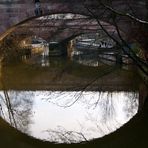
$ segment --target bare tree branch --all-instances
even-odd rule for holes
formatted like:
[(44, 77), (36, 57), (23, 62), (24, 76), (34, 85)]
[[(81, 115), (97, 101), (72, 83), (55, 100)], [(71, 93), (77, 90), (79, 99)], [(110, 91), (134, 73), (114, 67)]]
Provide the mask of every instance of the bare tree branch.
[(99, 1), (100, 3), (101, 4), (107, 9), (116, 14), (120, 16), (124, 16), (129, 18), (139, 23), (148, 25), (148, 22), (144, 20), (142, 20), (128, 13), (126, 13), (120, 12), (105, 4), (101, 1)]

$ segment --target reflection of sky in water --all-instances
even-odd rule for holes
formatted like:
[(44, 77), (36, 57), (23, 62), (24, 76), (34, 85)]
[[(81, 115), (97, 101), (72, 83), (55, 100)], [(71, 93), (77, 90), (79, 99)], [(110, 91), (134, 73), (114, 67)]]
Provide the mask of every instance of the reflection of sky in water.
[[(33, 103), (31, 111), (32, 115), (28, 116), (31, 122), (29, 122), (28, 130), (32, 136), (42, 139), (53, 141), (66, 142), (72, 142), (85, 141), (85, 137), (88, 141), (89, 139), (101, 137), (114, 131), (125, 123), (135, 115), (138, 109), (138, 93), (130, 92), (115, 92), (111, 93), (103, 92), (67, 92), (35, 91), (31, 92), (23, 91), (20, 92), (21, 96), (26, 96), (29, 101), (32, 94), (32, 99)], [(61, 140), (63, 135), (69, 140)], [(13, 93), (9, 92), (10, 99)], [(68, 132), (68, 136), (66, 135)]]

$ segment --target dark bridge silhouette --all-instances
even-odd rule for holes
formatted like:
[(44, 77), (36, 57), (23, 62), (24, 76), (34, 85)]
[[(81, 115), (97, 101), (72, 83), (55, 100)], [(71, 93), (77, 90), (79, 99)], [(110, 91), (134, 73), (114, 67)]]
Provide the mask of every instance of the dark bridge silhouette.
[[(42, 16), (51, 15), (51, 14), (68, 13), (79, 14), (89, 16), (91, 15), (87, 9), (86, 10), (86, 6), (87, 6), (92, 9), (97, 16), (101, 16), (103, 14), (101, 18), (101, 20), (108, 23), (108, 24), (112, 24), (112, 20), (110, 20), (110, 17), (112, 13), (109, 11), (103, 12), (106, 10), (102, 6), (98, 4), (96, 0), (86, 0), (88, 1), (80, 0), (70, 0), (66, 1), (58, 0), (52, 0), (48, 1), (46, 0), (42, 0), (41, 2)], [(0, 18), (1, 22), (0, 29), (1, 39), (4, 37), (14, 29), (18, 26), (16, 25), (22, 24), (22, 23), (37, 17), (39, 17), (35, 15), (35, 7), (33, 2), (32, 1), (24, 0), (22, 1), (20, 0), (16, 1), (4, 1), (0, 2), (1, 11), (1, 15)], [(131, 2), (130, 0), (130, 5), (132, 8), (136, 16), (142, 19), (146, 19), (146, 8), (145, 1), (136, 1), (132, 0)], [(127, 35), (129, 34), (129, 30), (133, 27), (131, 21), (129, 21), (131, 20), (124, 17), (118, 21), (119, 28)], [(125, 11), (130, 13), (131, 14), (128, 3), (122, 0), (113, 0), (112, 2), (112, 6), (116, 9), (124, 12)], [(107, 0), (103, 1), (108, 4)], [(98, 5), (96, 10), (95, 6)]]
[[(31, 36), (38, 36), (44, 39), (48, 42), (51, 40), (54, 40), (58, 42), (67, 41), (71, 40), (78, 35), (88, 33), (99, 33), (101, 29), (95, 19), (92, 19), (88, 17), (79, 15), (74, 15), (72, 19), (54, 19), (46, 17), (45, 16), (44, 20), (39, 19), (35, 19), (23, 24), (19, 26), (15, 29), (15, 35), (23, 36), (23, 38)], [(107, 31), (112, 32), (114, 28), (114, 27), (107, 23), (103, 22), (102, 21), (103, 26), (105, 26), (107, 30)], [(75, 18), (77, 17), (82, 17), (80, 18)], [(68, 14), (71, 15), (73, 14)]]

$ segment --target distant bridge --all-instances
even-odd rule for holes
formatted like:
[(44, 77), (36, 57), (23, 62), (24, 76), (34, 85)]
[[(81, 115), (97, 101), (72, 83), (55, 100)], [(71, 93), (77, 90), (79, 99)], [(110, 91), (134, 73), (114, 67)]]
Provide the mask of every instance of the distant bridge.
[[(56, 42), (61, 42), (65, 40), (69, 40), (68, 41), (78, 35), (88, 33), (100, 33), (100, 29), (101, 30), (97, 23), (95, 19), (93, 19), (83, 16), (78, 16), (81, 17), (85, 17), (83, 18), (76, 18), (64, 20), (62, 19), (48, 19), (48, 18), (41, 21), (42, 20), (37, 19), (30, 21), (27, 23), (21, 25), (15, 29), (14, 34), (24, 38), (26, 37), (35, 36), (40, 37), (44, 39), (48, 42), (51, 40), (58, 41)], [(107, 23), (104, 22), (102, 23), (110, 33), (111, 31), (112, 33), (113, 27)]]

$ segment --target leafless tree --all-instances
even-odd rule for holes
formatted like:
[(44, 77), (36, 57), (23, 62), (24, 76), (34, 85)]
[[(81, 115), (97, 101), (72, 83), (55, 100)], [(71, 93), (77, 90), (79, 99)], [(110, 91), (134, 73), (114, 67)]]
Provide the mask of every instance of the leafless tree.
[(3, 114), (2, 115), (3, 118), (8, 121), (11, 125), (20, 130), (23, 132), (29, 132), (28, 129), (29, 131), (28, 127), (31, 122), (30, 120), (31, 112), (32, 103), (31, 94), (29, 93), (24, 95), (24, 93), (14, 92), (13, 91), (9, 92), (6, 90), (4, 90), (4, 92), (0, 94), (0, 99), (1, 109)]
[[(84, 3), (84, 6), (92, 16), (94, 18), (95, 18), (98, 23), (98, 24), (102, 29), (110, 38), (114, 40), (118, 47), (122, 49), (124, 53), (128, 55), (138, 66), (147, 76), (148, 74), (147, 69), (148, 65), (144, 58), (142, 59), (136, 55), (125, 39), (123, 35), (121, 33), (118, 23), (118, 19), (124, 17), (125, 17), (130, 20), (129, 21), (138, 23), (143, 25), (147, 25), (148, 23), (147, 21), (143, 20), (140, 19), (135, 16), (134, 15), (127, 12), (121, 12), (112, 7), (112, 5), (110, 4), (103, 3), (103, 1), (98, 1), (98, 5), (94, 8), (88, 6), (87, 3)], [(105, 16), (102, 16), (106, 14), (105, 13), (110, 13), (110, 19), (111, 19), (117, 33), (118, 37), (118, 39), (113, 36), (107, 31), (103, 25), (102, 26), (101, 19)], [(94, 11), (95, 9), (99, 9), (99, 7), (103, 7), (107, 12), (104, 13), (103, 15), (99, 16)], [(131, 11), (130, 3), (127, 3), (130, 9)]]

